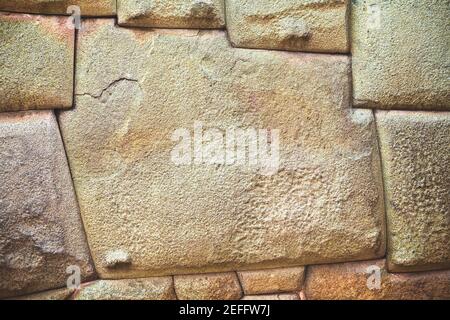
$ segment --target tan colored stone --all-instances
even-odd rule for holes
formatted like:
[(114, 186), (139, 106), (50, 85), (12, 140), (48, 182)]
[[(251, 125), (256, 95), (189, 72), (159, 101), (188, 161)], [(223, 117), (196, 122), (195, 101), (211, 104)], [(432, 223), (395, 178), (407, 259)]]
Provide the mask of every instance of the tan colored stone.
[(118, 19), (119, 25), (128, 26), (148, 27), (171, 28), (197, 28), (208, 29), (223, 28), (225, 25), (225, 13), (224, 0), (124, 0), (118, 0)]
[[(89, 20), (78, 36), (76, 108), (60, 113), (60, 124), (94, 261), (101, 278), (139, 277), (272, 268), (380, 257), (384, 255), (384, 215), (380, 163), (372, 110), (355, 110), (350, 107), (349, 57), (337, 55), (317, 55), (231, 48), (223, 31), (158, 30), (117, 28), (112, 20)], [(172, 160), (171, 153), (180, 142), (171, 140), (175, 131), (184, 128), (192, 133), (195, 122), (200, 120), (206, 128), (225, 129), (231, 127), (280, 129), (280, 163), (278, 171), (268, 172), (259, 160), (258, 166), (197, 164), (177, 165)], [(122, 264), (111, 263), (112, 252), (121, 252)]]
[(274, 294), (272, 295), (249, 295), (245, 296), (240, 300), (300, 300), (298, 295), (296, 294)]
[(450, 57), (449, 53), (450, 39), (450, 13), (448, 0), (421, 1), (411, 0), (393, 1), (373, 0), (352, 1), (352, 63), (354, 102), (355, 106), (389, 109), (407, 108), (412, 109), (450, 109)]
[(16, 297), (15, 298), (11, 298), (11, 300), (67, 300), (70, 298), (74, 291), (66, 288), (61, 288), (63, 289), (58, 289), (47, 291), (37, 293), (29, 295)]
[(56, 120), (52, 112), (43, 111), (41, 112), (6, 113), (0, 114), (0, 291), (0, 298), (36, 292), (65, 286), (69, 274), (65, 274), (67, 266), (76, 265), (80, 267), (81, 279), (93, 279), (94, 272), (84, 234), (66, 159)]
[[(387, 272), (384, 260), (369, 261), (326, 265), (308, 266), (305, 287), (305, 294), (307, 299), (318, 300), (326, 299), (331, 300), (339, 299), (356, 300), (363, 300), (372, 299), (379, 300), (383, 299), (390, 300), (400, 300), (446, 299), (450, 299), (450, 270), (444, 271), (409, 273), (396, 274)], [(379, 270), (381, 275), (379, 288), (377, 288), (376, 277), (376, 271), (373, 270)]]
[(183, 300), (237, 300), (241, 298), (242, 292), (236, 273), (232, 272), (228, 273), (205, 274), (195, 275), (186, 275), (174, 276), (175, 289), (178, 299)]
[(349, 50), (347, 30), (347, 16), (348, 0), (343, 0), (226, 0), (227, 29), (232, 43), (237, 47), (286, 50), (297, 51), (345, 53)]
[(50, 14), (55, 14), (59, 15), (72, 14), (67, 12), (69, 6), (78, 6), (82, 16), (111, 16), (115, 15), (116, 9), (116, 0), (0, 0), (0, 10), (5, 11), (27, 13)]
[(11, 111), (37, 109), (68, 108), (72, 106), (73, 86), (74, 31), (69, 29), (66, 24), (67, 18), (59, 17), (49, 17), (0, 13), (0, 37), (1, 41), (0, 50), (0, 111)]
[(73, 296), (73, 300), (176, 300), (172, 277), (157, 277), (153, 278), (132, 279), (116, 280), (100, 280), (90, 283), (82, 285), (82, 288), (76, 291)]
[(287, 268), (261, 270), (237, 272), (245, 294), (259, 294), (285, 292), (292, 292), (301, 290), (304, 277), (304, 267), (293, 267)]
[(388, 229), (388, 252), (389, 270), (399, 272), (429, 270), (444, 268), (450, 268), (450, 112), (435, 113), (431, 112), (381, 111), (376, 113), (384, 172)]

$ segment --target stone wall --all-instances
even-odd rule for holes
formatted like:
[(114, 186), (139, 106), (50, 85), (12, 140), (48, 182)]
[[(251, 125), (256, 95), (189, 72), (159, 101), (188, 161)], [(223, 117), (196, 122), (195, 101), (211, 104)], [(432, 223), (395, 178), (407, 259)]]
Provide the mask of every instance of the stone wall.
[(0, 298), (25, 299), (347, 299), (450, 299), (450, 137), (449, 0), (436, 0), (422, 4), (415, 1), (348, 0), (90, 0), (20, 1), (0, 0), (0, 241)]

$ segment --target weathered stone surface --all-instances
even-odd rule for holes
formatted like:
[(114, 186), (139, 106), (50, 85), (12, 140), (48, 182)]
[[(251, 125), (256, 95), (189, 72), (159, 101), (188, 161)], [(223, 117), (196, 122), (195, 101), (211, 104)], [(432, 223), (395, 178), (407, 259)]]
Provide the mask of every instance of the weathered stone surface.
[(82, 288), (76, 291), (73, 296), (74, 300), (176, 300), (172, 277), (156, 277), (154, 278), (131, 279), (119, 280), (101, 280), (82, 285)]
[[(231, 48), (223, 31), (152, 30), (117, 28), (112, 20), (86, 21), (78, 39), (76, 108), (60, 113), (60, 124), (93, 257), (98, 271), (103, 278), (134, 277), (256, 269), (373, 258), (384, 255), (384, 213), (380, 166), (372, 110), (353, 110), (350, 106), (349, 58), (344, 56), (306, 54)], [(171, 140), (175, 131), (184, 128), (192, 133), (195, 122), (200, 120), (206, 128), (278, 128), (281, 141), (279, 171), (268, 172), (250, 164), (217, 165), (204, 163), (187, 165), (175, 164), (171, 157), (179, 142)], [(113, 252), (121, 252), (122, 263), (114, 263)]]
[(120, 25), (129, 26), (171, 28), (199, 28), (206, 29), (223, 28), (225, 25), (225, 15), (224, 0), (192, 0), (188, 1), (184, 0), (118, 0), (118, 21)]
[(227, 29), (232, 43), (237, 47), (290, 50), (295, 51), (322, 52), (344, 53), (349, 51), (347, 28), (347, 16), (348, 0), (343, 0), (226, 0)]
[(300, 291), (304, 277), (304, 267), (292, 267), (290, 268), (286, 268), (262, 270), (249, 271), (237, 272), (245, 294), (261, 294), (268, 293), (289, 292)]
[(91, 279), (94, 273), (82, 226), (66, 159), (56, 120), (52, 112), (44, 111), (40, 112), (6, 113), (0, 114), (0, 291), (0, 297), (8, 297), (66, 286), (66, 266), (79, 265), (82, 279)]
[(116, 0), (0, 0), (0, 10), (5, 11), (28, 13), (57, 14), (59, 15), (72, 14), (67, 12), (69, 6), (78, 6), (82, 16), (111, 16), (115, 15), (116, 9)]
[(388, 251), (389, 271), (415, 271), (445, 268), (450, 268), (450, 112), (434, 113), (430, 112), (381, 111), (376, 113), (384, 171), (384, 175), (388, 229)]
[(0, 37), (1, 41), (0, 50), (0, 111), (11, 111), (37, 109), (67, 108), (72, 106), (73, 86), (74, 31), (69, 29), (66, 24), (67, 18), (59, 17), (49, 17), (0, 13)]
[(245, 296), (240, 300), (300, 300), (298, 295), (296, 294), (274, 294), (272, 295), (251, 295)]
[(37, 293), (29, 295), (22, 296), (11, 298), (11, 300), (67, 300), (70, 298), (74, 291), (66, 288), (61, 288), (63, 289), (58, 289), (47, 291)]
[(449, 23), (450, 13), (448, 0), (419, 1), (413, 0), (394, 1), (372, 0), (352, 1), (352, 49), (354, 102), (355, 106), (373, 107), (387, 109), (401, 108), (420, 109), (450, 109), (450, 68), (448, 68), (450, 57), (448, 50), (450, 43)]
[(192, 275), (186, 275), (174, 276), (175, 289), (178, 299), (183, 300), (239, 300), (242, 296), (242, 290), (238, 279), (236, 273), (232, 272), (227, 273), (206, 274)]
[[(450, 270), (442, 271), (411, 273), (404, 273), (396, 274), (387, 272), (384, 260), (368, 261), (328, 265), (308, 266), (305, 287), (305, 294), (307, 299), (337, 299), (359, 300), (374, 299), (378, 300), (381, 299), (394, 300), (403, 299), (450, 299)], [(377, 285), (374, 269), (379, 268), (381, 276), (379, 288)]]

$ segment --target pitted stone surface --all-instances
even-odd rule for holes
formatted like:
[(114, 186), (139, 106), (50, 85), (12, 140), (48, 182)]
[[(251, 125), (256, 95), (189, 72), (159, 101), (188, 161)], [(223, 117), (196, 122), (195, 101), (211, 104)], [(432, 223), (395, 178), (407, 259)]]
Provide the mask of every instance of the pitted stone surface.
[(388, 252), (389, 270), (394, 271), (416, 271), (445, 268), (450, 268), (450, 112), (377, 111), (376, 116), (380, 139), (387, 204), (388, 240), (389, 245)]
[[(292, 53), (231, 48), (223, 31), (151, 30), (117, 28), (112, 20), (86, 21), (78, 40), (76, 108), (60, 113), (60, 123), (90, 246), (98, 272), (105, 278), (134, 277), (271, 268), (359, 259), (370, 259), (384, 255), (384, 214), (380, 167), (373, 115), (370, 110), (353, 110), (350, 106), (349, 60), (346, 56)], [(260, 171), (238, 165), (216, 165), (204, 164), (176, 165), (170, 157), (178, 142), (171, 140), (174, 131), (184, 127), (192, 133), (195, 121), (201, 121), (205, 128), (268, 128), (280, 130), (280, 168), (272, 175), (263, 175)], [(112, 266), (108, 259), (111, 252), (126, 252), (129, 263)]]
[(118, 0), (118, 21), (120, 25), (127, 26), (170, 28), (195, 28), (210, 29), (223, 28), (225, 25), (225, 13), (224, 0)]
[(263, 270), (243, 271), (238, 273), (245, 294), (262, 294), (284, 292), (297, 292), (301, 290), (304, 277), (304, 267), (293, 267), (289, 268), (271, 269)]
[(450, 2), (446, 0), (420, 1), (412, 0), (393, 1), (374, 0), (352, 1), (352, 63), (354, 102), (356, 106), (390, 109), (409, 109), (450, 110), (450, 57), (449, 53), (450, 39)]
[(36, 109), (67, 108), (72, 107), (73, 87), (74, 31), (67, 27), (67, 18), (59, 17), (38, 16), (0, 13), (0, 37), (1, 41), (0, 50), (0, 111), (12, 111)]
[[(308, 266), (307, 275), (305, 285), (306, 300), (407, 300), (450, 299), (450, 270), (444, 271), (409, 273), (389, 273), (386, 269), (384, 260), (368, 261), (326, 265)], [(380, 275), (379, 282), (377, 281), (378, 274)]]
[(75, 300), (176, 300), (172, 277), (156, 277), (154, 278), (133, 279), (115, 280), (100, 280), (83, 285), (81, 289), (77, 290), (72, 297)]
[(206, 274), (200, 275), (186, 275), (174, 276), (174, 283), (177, 296), (179, 300), (239, 300), (242, 296), (242, 291), (236, 273), (232, 272), (227, 273)]
[(111, 16), (115, 15), (116, 9), (116, 0), (0, 0), (0, 11), (7, 11), (25, 13), (51, 14), (60, 15), (73, 14), (67, 12), (69, 6), (78, 6), (80, 9), (81, 16)]
[(73, 265), (80, 266), (82, 280), (92, 279), (94, 273), (81, 222), (70, 175), (56, 120), (53, 114), (47, 110), (40, 112), (8, 113), (0, 114), (0, 292), (0, 297), (6, 297), (46, 290), (65, 286), (69, 274), (66, 274), (66, 267)]
[(343, 0), (226, 0), (227, 29), (229, 33), (230, 39), (234, 46), (238, 47), (315, 52), (345, 53), (349, 50), (347, 30), (347, 16), (348, 0)]

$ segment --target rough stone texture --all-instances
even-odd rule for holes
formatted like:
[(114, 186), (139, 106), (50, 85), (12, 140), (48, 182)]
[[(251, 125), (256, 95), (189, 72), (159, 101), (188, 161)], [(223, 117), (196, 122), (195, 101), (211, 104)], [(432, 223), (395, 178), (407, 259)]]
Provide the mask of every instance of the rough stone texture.
[(186, 275), (174, 276), (175, 289), (178, 299), (183, 300), (239, 300), (242, 296), (242, 291), (236, 273), (232, 272), (228, 273), (209, 274), (199, 275)]
[(170, 28), (199, 28), (206, 29), (223, 28), (225, 25), (225, 13), (224, 0), (118, 0), (118, 21), (120, 25), (127, 26)]
[(227, 27), (231, 42), (237, 47), (290, 50), (295, 51), (324, 52), (343, 53), (348, 52), (347, 17), (348, 0), (342, 0), (226, 0)]
[(29, 295), (21, 296), (12, 298), (9, 300), (68, 300), (71, 296), (73, 294), (73, 290), (72, 290), (65, 288), (61, 288), (63, 289), (58, 289), (47, 291), (37, 293)]
[(245, 294), (261, 294), (268, 293), (289, 292), (300, 291), (304, 277), (304, 267), (290, 267), (292, 268), (287, 268), (263, 270), (237, 272)]
[(176, 300), (172, 277), (156, 277), (154, 278), (133, 279), (117, 280), (101, 280), (82, 285), (82, 288), (76, 291), (73, 296), (74, 300)]
[(66, 159), (56, 120), (51, 111), (36, 112), (6, 113), (0, 114), (0, 292), (0, 298), (46, 290), (66, 286), (66, 266), (75, 265), (80, 266), (82, 279), (91, 279), (94, 273), (82, 226)]
[(19, 12), (26, 13), (51, 14), (66, 15), (68, 7), (72, 5), (80, 7), (81, 16), (111, 16), (115, 15), (116, 9), (116, 0), (0, 0), (0, 10), (5, 11)]
[(240, 300), (300, 300), (298, 295), (296, 294), (274, 294), (272, 295), (251, 295), (245, 296)]
[(449, 53), (450, 39), (450, 2), (446, 0), (420, 1), (412, 0), (394, 1), (372, 0), (352, 1), (352, 47), (354, 102), (355, 106), (373, 107), (386, 109), (397, 108), (422, 109), (450, 109), (450, 57)]
[(0, 13), (0, 37), (1, 41), (0, 50), (0, 111), (11, 111), (37, 109), (67, 108), (72, 106), (73, 84), (74, 30), (69, 29), (66, 24), (67, 18), (59, 17), (48, 17)]
[[(396, 274), (387, 272), (384, 260), (358, 262), (329, 265), (308, 266), (307, 275), (305, 285), (305, 293), (307, 299), (346, 299), (351, 300), (382, 299), (393, 300), (416, 299), (420, 300), (425, 299), (450, 299), (450, 270), (443, 271), (412, 273), (404, 273)], [(373, 284), (372, 279), (373, 271), (366, 269), (372, 266), (380, 268), (381, 274), (381, 285), (378, 290), (375, 286), (371, 291), (367, 284)]]
[(376, 115), (379, 132), (385, 183), (387, 219), (388, 225), (388, 245), (389, 271), (417, 271), (444, 268), (450, 268), (450, 112), (435, 113), (431, 112), (378, 111)]
[[(271, 268), (382, 257), (385, 249), (384, 213), (380, 165), (372, 110), (355, 110), (350, 107), (349, 57), (337, 55), (318, 55), (231, 48), (223, 31), (152, 30), (117, 28), (112, 20), (88, 20), (78, 38), (76, 108), (60, 113), (60, 124), (90, 245), (97, 270), (103, 278), (136, 277)], [(264, 175), (256, 168), (238, 165), (176, 165), (171, 160), (171, 152), (178, 143), (171, 140), (174, 130), (182, 128), (193, 130), (194, 121), (200, 121), (208, 128), (271, 128), (280, 130), (280, 169), (274, 175)], [(111, 264), (111, 253), (119, 251), (127, 263)]]

